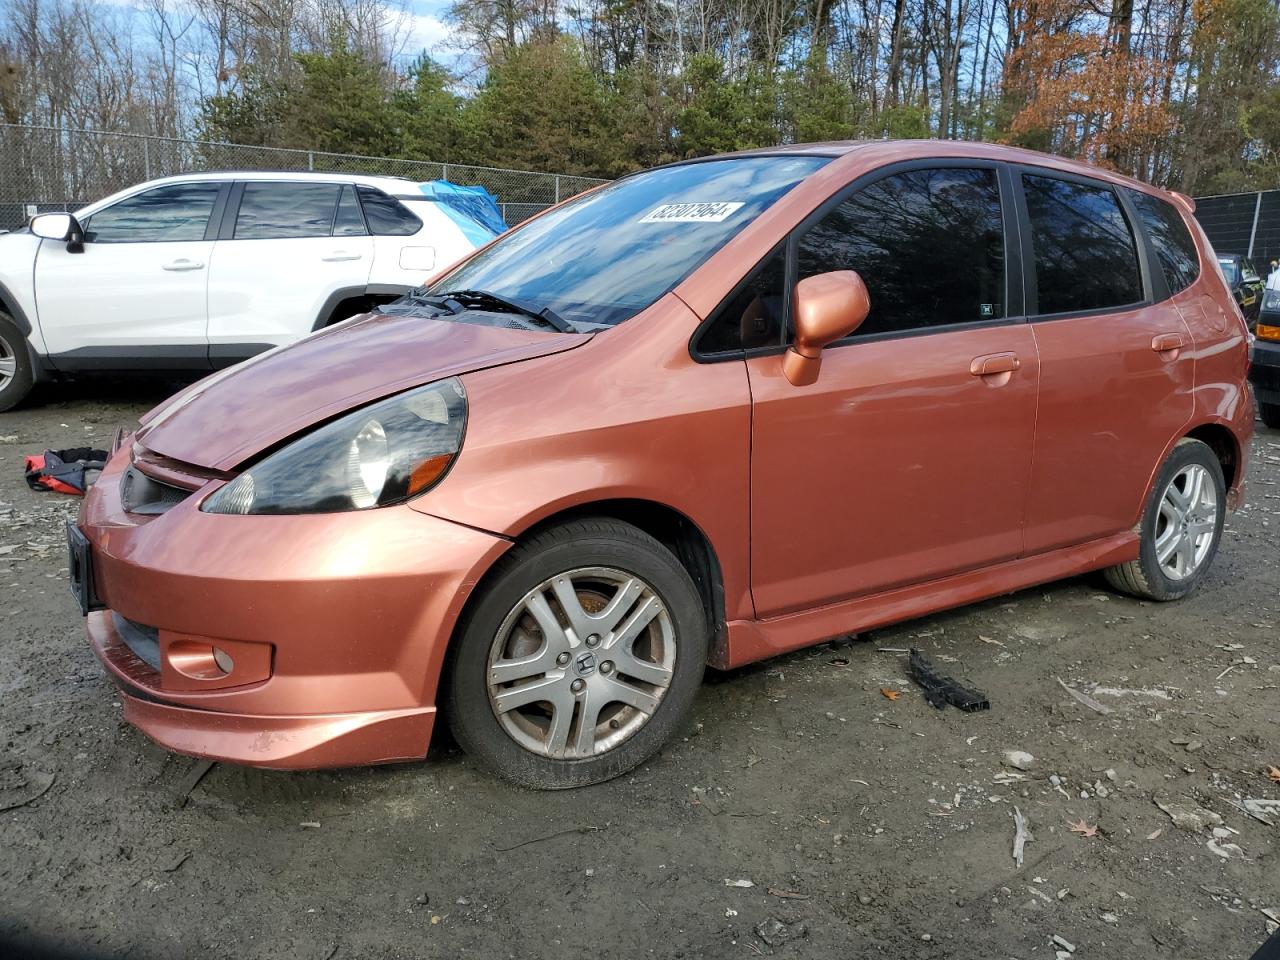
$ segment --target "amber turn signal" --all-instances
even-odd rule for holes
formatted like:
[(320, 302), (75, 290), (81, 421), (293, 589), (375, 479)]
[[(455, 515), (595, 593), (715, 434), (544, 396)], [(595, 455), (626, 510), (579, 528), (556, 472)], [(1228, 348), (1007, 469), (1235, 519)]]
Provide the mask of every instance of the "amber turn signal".
[(440, 478), (448, 467), (455, 454), (450, 453), (431, 457), (421, 462), (415, 466), (411, 473), (408, 486), (408, 495), (412, 496), (428, 488)]
[(1259, 323), (1256, 327), (1255, 334), (1258, 339), (1276, 341), (1280, 341), (1280, 326), (1263, 324)]

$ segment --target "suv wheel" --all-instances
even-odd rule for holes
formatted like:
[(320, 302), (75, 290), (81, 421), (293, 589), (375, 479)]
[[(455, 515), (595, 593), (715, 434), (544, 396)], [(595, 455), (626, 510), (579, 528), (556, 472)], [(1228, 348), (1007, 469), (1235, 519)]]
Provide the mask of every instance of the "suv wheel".
[(702, 678), (709, 634), (702, 604), (687, 571), (663, 544), (629, 524), (603, 519), (571, 522), (552, 528), (513, 548), (501, 561), (461, 630), (451, 654), (444, 704), (455, 739), (468, 751), (508, 780), (535, 788), (562, 789), (600, 782), (627, 772), (657, 751), (688, 715)]
[(1222, 468), (1212, 449), (1200, 441), (1185, 437), (1177, 444), (1162, 468), (1146, 505), (1139, 527), (1141, 547), (1139, 559), (1106, 569), (1105, 576), (1112, 587), (1138, 597), (1160, 601), (1179, 599), (1194, 590), (1203, 578), (1216, 555), (1225, 516), (1226, 491)]
[(1280, 429), (1280, 403), (1265, 403), (1260, 401), (1258, 405), (1260, 417), (1265, 425), (1270, 428), (1276, 429)]
[(0, 411), (8, 410), (17, 405), (29, 393), (33, 383), (33, 374), (30, 357), (25, 338), (7, 314), (0, 313)]

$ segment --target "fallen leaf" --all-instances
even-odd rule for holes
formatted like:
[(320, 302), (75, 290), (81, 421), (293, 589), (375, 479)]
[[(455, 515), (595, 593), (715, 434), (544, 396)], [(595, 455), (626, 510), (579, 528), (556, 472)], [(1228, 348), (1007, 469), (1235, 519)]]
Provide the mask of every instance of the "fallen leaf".
[(896, 701), (900, 696), (900, 691), (895, 690), (888, 688), (880, 688), (880, 692), (883, 696), (891, 701)]
[(1268, 766), (1267, 777), (1273, 782), (1280, 783), (1280, 768), (1273, 766)]
[(1150, 841), (1157, 839), (1163, 832), (1162, 827), (1154, 831), (1145, 838)]
[(1077, 822), (1066, 821), (1070, 831), (1086, 837), (1095, 837), (1098, 833), (1098, 827), (1095, 825), (1089, 825), (1083, 818)]

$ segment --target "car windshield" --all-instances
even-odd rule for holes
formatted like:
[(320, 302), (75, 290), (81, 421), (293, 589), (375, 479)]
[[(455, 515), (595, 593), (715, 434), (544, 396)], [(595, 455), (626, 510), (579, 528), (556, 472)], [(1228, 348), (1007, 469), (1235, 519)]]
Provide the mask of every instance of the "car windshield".
[(432, 285), (431, 292), (484, 291), (540, 309), (546, 308), (579, 325), (614, 325), (628, 319), (657, 300), (802, 179), (830, 161), (828, 157), (771, 155), (698, 162), (653, 170), (622, 179), (519, 228)]
[(1219, 258), (1219, 265), (1229, 282), (1235, 282), (1238, 276), (1237, 271), (1237, 264), (1232, 258)]

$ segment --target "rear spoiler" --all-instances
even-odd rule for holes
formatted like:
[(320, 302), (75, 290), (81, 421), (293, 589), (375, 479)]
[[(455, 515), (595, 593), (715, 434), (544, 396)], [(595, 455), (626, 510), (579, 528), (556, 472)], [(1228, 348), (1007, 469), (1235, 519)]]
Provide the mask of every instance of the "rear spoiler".
[(1187, 195), (1174, 191), (1169, 191), (1173, 198), (1190, 214), (1194, 214), (1196, 207), (1195, 200)]

